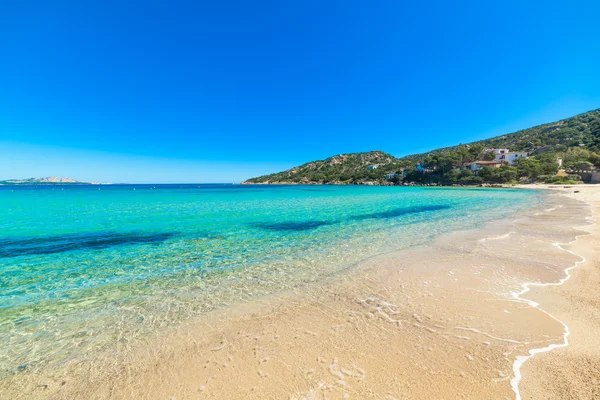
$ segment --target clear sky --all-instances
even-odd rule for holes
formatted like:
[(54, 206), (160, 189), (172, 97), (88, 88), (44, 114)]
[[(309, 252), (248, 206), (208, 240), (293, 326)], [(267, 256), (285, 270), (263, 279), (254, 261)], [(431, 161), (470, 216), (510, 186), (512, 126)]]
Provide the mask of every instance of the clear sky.
[(24, 1), (3, 2), (0, 14), (0, 179), (53, 175), (112, 182), (232, 182), (340, 153), (379, 150), (398, 156), (479, 139), (558, 119), (600, 107), (600, 1), (454, 1), (442, 2), (362, 1), (136, 1)]

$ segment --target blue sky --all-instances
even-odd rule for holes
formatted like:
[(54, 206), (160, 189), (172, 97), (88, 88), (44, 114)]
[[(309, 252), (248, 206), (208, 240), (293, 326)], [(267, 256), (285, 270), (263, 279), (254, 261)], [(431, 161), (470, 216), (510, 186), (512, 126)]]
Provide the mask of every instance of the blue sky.
[(517, 1), (488, 2), (312, 1), (215, 2), (147, 1), (24, 2), (4, 3), (0, 23), (0, 179), (53, 175), (112, 182), (231, 182), (341, 153), (379, 149), (398, 156), (479, 139), (574, 115), (600, 106), (599, 2)]

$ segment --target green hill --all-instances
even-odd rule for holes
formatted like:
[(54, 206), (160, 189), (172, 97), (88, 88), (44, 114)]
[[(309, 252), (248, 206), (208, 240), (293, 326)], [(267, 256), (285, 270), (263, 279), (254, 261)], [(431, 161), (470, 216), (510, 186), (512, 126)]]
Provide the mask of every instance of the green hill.
[[(282, 172), (249, 179), (244, 183), (385, 183), (387, 174), (399, 173), (400, 177), (391, 179), (395, 184), (402, 180), (406, 182), (448, 184), (498, 183), (519, 181), (552, 180), (558, 169), (557, 158), (564, 159), (566, 171), (584, 173), (600, 165), (600, 121), (600, 108), (570, 118), (471, 143), (433, 150), (427, 153), (396, 158), (381, 151), (337, 155), (324, 160), (314, 161)], [(528, 152), (532, 157), (514, 165), (491, 169), (486, 167), (476, 175), (462, 166), (466, 163), (489, 159), (490, 155), (483, 152), (487, 148), (507, 148), (513, 151)], [(425, 168), (425, 172), (415, 170), (418, 164)], [(578, 179), (573, 173), (569, 180)]]
[[(379, 171), (379, 165), (384, 165), (389, 166), (397, 160), (392, 156), (386, 153), (379, 151), (371, 151), (362, 153), (342, 154), (331, 157), (324, 160), (313, 161), (286, 171), (250, 179), (245, 183), (277, 183), (281, 182), (292, 183), (337, 183), (361, 181), (370, 179), (377, 180), (382, 178), (381, 171)], [(378, 166), (373, 169), (369, 169), (369, 166)]]
[[(511, 133), (471, 143), (470, 146), (480, 146), (484, 148), (508, 148), (512, 151), (526, 151), (531, 152), (543, 148), (547, 150), (558, 152), (564, 152), (570, 147), (580, 147), (585, 146), (589, 151), (600, 152), (600, 108), (566, 119), (541, 125)], [(405, 160), (416, 160), (428, 155), (455, 150), (463, 145), (453, 146), (453, 147), (438, 149), (426, 154), (411, 155), (401, 158)]]

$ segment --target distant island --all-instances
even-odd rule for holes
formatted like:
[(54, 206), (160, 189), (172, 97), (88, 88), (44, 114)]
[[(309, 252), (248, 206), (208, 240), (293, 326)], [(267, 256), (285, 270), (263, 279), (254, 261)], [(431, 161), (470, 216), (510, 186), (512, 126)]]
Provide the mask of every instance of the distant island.
[(37, 178), (19, 179), (0, 180), (0, 185), (45, 185), (68, 184), (80, 185), (83, 184), (101, 184), (98, 182), (86, 182), (78, 181), (72, 178), (66, 178), (50, 176), (50, 177)]
[(468, 185), (530, 183), (570, 184), (579, 182), (600, 183), (600, 108), (570, 118), (475, 142), (434, 150), (430, 152), (397, 158), (381, 151), (337, 155), (323, 160), (313, 161), (285, 171), (249, 179), (242, 184), (352, 184), (375, 185)]

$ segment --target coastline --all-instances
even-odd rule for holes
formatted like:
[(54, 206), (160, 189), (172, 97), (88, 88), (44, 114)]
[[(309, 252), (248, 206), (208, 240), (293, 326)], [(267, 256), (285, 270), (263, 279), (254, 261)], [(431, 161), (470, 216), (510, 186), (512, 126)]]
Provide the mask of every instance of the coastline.
[(256, 182), (244, 181), (239, 183), (241, 185), (306, 185), (341, 186), (392, 186), (415, 187), (424, 187), (465, 188), (513, 188), (517, 186), (525, 187), (530, 186), (535, 186), (535, 184), (527, 185), (523, 185), (493, 184), (485, 183), (474, 185), (464, 184), (466, 185), (459, 184), (445, 185), (433, 183), (429, 183), (425, 184), (412, 182), (408, 183), (401, 183), (370, 181), (348, 182), (335, 181), (331, 182), (319, 182), (311, 181), (293, 182), (289, 181), (275, 182)]
[[(527, 215), (504, 221), (498, 221), (483, 229), (452, 233), (439, 238), (432, 247), (426, 246), (372, 257), (341, 277), (274, 298), (260, 299), (231, 310), (214, 313), (202, 320), (182, 326), (132, 349), (125, 343), (113, 356), (87, 363), (73, 362), (54, 377), (39, 376), (12, 387), (25, 398), (325, 398), (444, 398), (448, 393), (469, 398), (512, 398), (510, 382), (514, 358), (534, 349), (560, 342), (565, 328), (553, 318), (510, 297), (526, 282), (551, 282), (561, 278), (564, 269), (579, 259), (553, 246), (554, 241), (571, 240), (583, 232), (571, 228), (585, 221), (580, 202), (551, 195), (548, 200), (554, 206), (541, 211), (538, 218)], [(539, 358), (563, 349), (556, 349), (528, 360), (524, 365), (520, 392), (529, 399), (529, 370)], [(557, 228), (556, 235), (548, 235), (548, 227)], [(552, 268), (544, 266), (546, 251)], [(527, 293), (524, 298), (539, 292), (537, 288)], [(545, 311), (546, 302), (537, 300)], [(533, 245), (535, 237), (542, 243)], [(514, 252), (505, 251), (513, 246)]]
[(600, 185), (568, 185), (568, 187), (544, 184), (543, 189), (557, 190), (565, 196), (586, 202), (592, 210), (592, 216), (589, 222), (583, 229), (589, 233), (579, 237), (574, 241), (561, 247), (582, 257), (582, 261), (569, 271), (563, 283), (544, 287), (532, 287), (530, 292), (523, 296), (531, 301), (541, 304), (542, 308), (564, 323), (566, 327), (565, 333), (566, 345), (541, 353), (530, 359), (522, 366), (523, 377), (520, 385), (523, 398), (540, 399), (600, 399), (600, 340), (597, 335), (600, 330), (600, 297), (598, 290), (600, 283)]

